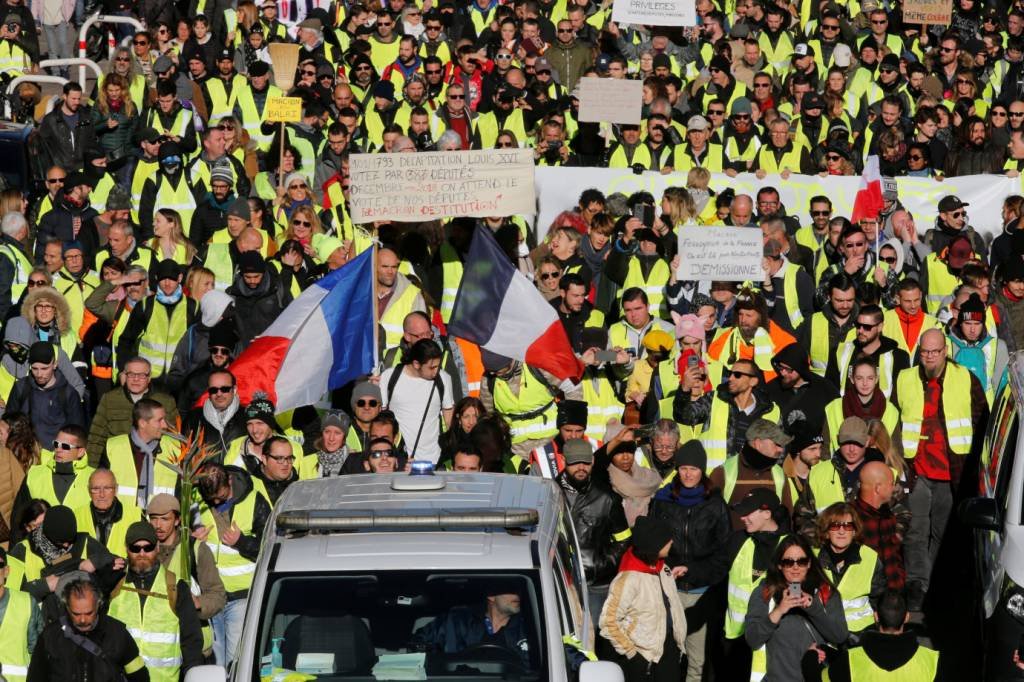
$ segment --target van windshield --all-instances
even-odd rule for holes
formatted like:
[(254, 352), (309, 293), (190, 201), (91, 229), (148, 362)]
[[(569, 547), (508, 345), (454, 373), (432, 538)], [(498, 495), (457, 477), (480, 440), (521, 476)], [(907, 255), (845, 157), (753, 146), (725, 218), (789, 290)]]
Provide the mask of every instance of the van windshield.
[(541, 592), (536, 571), (496, 572), (381, 571), (373, 574), (343, 573), (275, 574), (269, 577), (264, 599), (254, 670), (261, 682), (303, 682), (307, 680), (490, 680), (516, 678), (526, 681), (547, 679)]

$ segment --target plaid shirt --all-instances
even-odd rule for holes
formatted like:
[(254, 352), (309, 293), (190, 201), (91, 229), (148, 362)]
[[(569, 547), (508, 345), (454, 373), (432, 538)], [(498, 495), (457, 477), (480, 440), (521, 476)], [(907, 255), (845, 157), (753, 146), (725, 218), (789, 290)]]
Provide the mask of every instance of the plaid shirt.
[(860, 539), (862, 543), (876, 551), (883, 566), (888, 590), (903, 590), (906, 577), (902, 552), (902, 540), (906, 527), (906, 521), (902, 518), (906, 510), (899, 505), (884, 505), (878, 509), (865, 504), (859, 497), (852, 502), (862, 521), (863, 529)]

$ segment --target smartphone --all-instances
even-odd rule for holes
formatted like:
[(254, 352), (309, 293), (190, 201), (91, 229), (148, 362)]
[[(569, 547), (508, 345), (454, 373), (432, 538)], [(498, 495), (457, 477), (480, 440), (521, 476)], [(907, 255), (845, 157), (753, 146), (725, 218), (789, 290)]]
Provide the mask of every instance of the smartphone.
[(793, 583), (789, 583), (788, 588), (788, 592), (791, 597), (798, 598), (802, 598), (802, 588), (800, 583), (795, 582)]
[(616, 363), (618, 355), (616, 351), (612, 350), (598, 350), (595, 354), (596, 361), (600, 363)]
[(632, 215), (640, 220), (646, 228), (653, 227), (654, 219), (654, 207), (644, 204), (639, 204), (632, 209)]
[(687, 368), (691, 368), (699, 366), (700, 360), (695, 353), (691, 353), (687, 358)]

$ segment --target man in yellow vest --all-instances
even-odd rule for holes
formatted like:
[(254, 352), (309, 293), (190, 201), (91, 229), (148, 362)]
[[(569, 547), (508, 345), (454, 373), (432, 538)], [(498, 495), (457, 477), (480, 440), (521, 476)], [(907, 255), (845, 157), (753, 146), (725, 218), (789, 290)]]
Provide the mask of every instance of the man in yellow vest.
[(941, 252), (934, 252), (926, 256), (920, 279), (925, 296), (926, 310), (933, 315), (938, 315), (944, 299), (952, 295), (961, 283), (960, 272), (966, 264), (978, 258), (967, 235), (956, 235)]
[(397, 271), (400, 261), (397, 253), (391, 248), (383, 247), (378, 250), (376, 267), (378, 320), (383, 330), (383, 344), (385, 349), (400, 345), (402, 334), (402, 324), (407, 314), (415, 310), (426, 312), (426, 306), (420, 289), (403, 274)]
[(936, 679), (940, 653), (919, 643), (913, 633), (905, 632), (904, 627), (909, 620), (908, 603), (903, 594), (890, 589), (879, 600), (874, 615), (878, 630), (865, 630), (857, 647), (841, 650), (828, 663), (828, 682), (852, 682), (860, 680), (884, 679), (893, 682), (930, 682)]
[(804, 347), (809, 349), (811, 369), (816, 375), (825, 377), (836, 386), (841, 386), (836, 351), (840, 344), (849, 340), (853, 333), (859, 307), (857, 300), (856, 282), (844, 273), (836, 273), (829, 282), (829, 299), (821, 311), (813, 314), (804, 324), (800, 330), (799, 338)]
[(160, 161), (157, 172), (146, 180), (141, 191), (138, 213), (143, 232), (153, 234), (153, 215), (158, 208), (170, 208), (176, 210), (181, 217), (183, 224), (190, 224), (197, 205), (196, 192), (185, 170), (185, 151), (181, 144), (171, 141), (164, 141), (160, 147), (159, 157)]
[(785, 245), (774, 239), (767, 239), (763, 247), (763, 255), (762, 266), (764, 274), (764, 280), (759, 287), (771, 311), (771, 319), (786, 331), (794, 334), (814, 313), (813, 301), (814, 295), (814, 287), (813, 280), (806, 270), (789, 260), (783, 252)]
[(907, 570), (908, 602), (911, 611), (920, 611), (929, 585), (932, 569), (949, 519), (966, 458), (983, 438), (985, 430), (976, 428), (987, 415), (987, 402), (982, 385), (970, 371), (946, 357), (946, 339), (941, 330), (931, 329), (923, 332), (919, 345), (920, 364), (899, 373), (892, 399), (902, 413), (902, 437), (904, 456), (911, 461), (917, 477), (908, 501), (913, 518), (904, 543)]
[(159, 493), (174, 494), (179, 484), (178, 474), (166, 465), (179, 446), (176, 441), (164, 435), (167, 429), (165, 408), (159, 403), (149, 398), (141, 398), (132, 408), (132, 430), (127, 434), (109, 438), (101, 465), (107, 466), (114, 472), (118, 483), (117, 495), (123, 503), (145, 509), (150, 498)]
[[(790, 512), (794, 506), (782, 467), (778, 464), (792, 438), (784, 432), (778, 424), (763, 418), (756, 418), (746, 430), (746, 442), (738, 455), (726, 459), (725, 463), (716, 467), (709, 476), (711, 486), (721, 491), (724, 500), (731, 505), (741, 500), (754, 489), (765, 488), (773, 492)], [(734, 509), (730, 516), (734, 531), (743, 528), (741, 516)]]
[(20, 590), (7, 589), (6, 583), (9, 572), (7, 552), (0, 546), (0, 642), (4, 642), (0, 649), (0, 673), (9, 682), (25, 682), (28, 671), (29, 658), (43, 626), (42, 616), (34, 601), (30, 595)]
[(25, 251), (25, 244), (29, 234), (29, 227), (24, 215), (19, 212), (12, 211), (5, 214), (0, 221), (0, 269), (0, 319), (6, 319), (8, 309), (19, 302), (25, 290), (32, 264)]
[(90, 502), (74, 510), (79, 529), (88, 534), (102, 544), (112, 555), (125, 556), (126, 547), (125, 538), (128, 526), (142, 519), (142, 511), (136, 504), (126, 505), (117, 497), (117, 481), (113, 472), (108, 469), (98, 469), (93, 471), (88, 480), (88, 487)]
[(794, 513), (795, 530), (811, 537), (815, 537), (815, 529), (811, 526), (816, 523), (817, 517), (824, 509), (837, 502), (851, 501), (856, 498), (859, 482), (859, 471), (865, 463), (869, 436), (867, 423), (860, 417), (852, 416), (843, 420), (837, 435), (838, 448), (829, 459), (820, 461), (811, 468), (807, 482), (808, 492), (796, 506)]
[(191, 668), (203, 664), (201, 627), (192, 598), (188, 577), (178, 578), (175, 572), (176, 567), (165, 567), (158, 559), (159, 544), (153, 527), (146, 521), (139, 521), (128, 527), (125, 540), (127, 548), (127, 568), (124, 578), (113, 591), (107, 611), (108, 615), (124, 623), (135, 640), (148, 671), (151, 682), (175, 682)]
[(904, 350), (912, 361), (915, 357), (917, 349), (924, 332), (930, 329), (939, 329), (941, 324), (935, 317), (924, 311), (923, 304), (923, 293), (921, 285), (914, 279), (904, 279), (896, 287), (896, 307), (885, 311), (883, 321), (882, 334), (894, 340), (900, 349)]

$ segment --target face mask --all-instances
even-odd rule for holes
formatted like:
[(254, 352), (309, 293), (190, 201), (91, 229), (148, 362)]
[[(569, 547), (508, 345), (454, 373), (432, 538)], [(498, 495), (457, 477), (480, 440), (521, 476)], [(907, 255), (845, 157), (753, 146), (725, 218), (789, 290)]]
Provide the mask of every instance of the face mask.
[(163, 163), (162, 167), (165, 172), (169, 174), (173, 174), (176, 173), (180, 166), (180, 164), (176, 163)]
[(27, 361), (28, 353), (28, 348), (20, 345), (7, 345), (6, 349), (11, 358), (18, 364), (22, 364)]
[(527, 257), (529, 254), (529, 248), (525, 242), (520, 242), (517, 248), (517, 252), (519, 257)]

